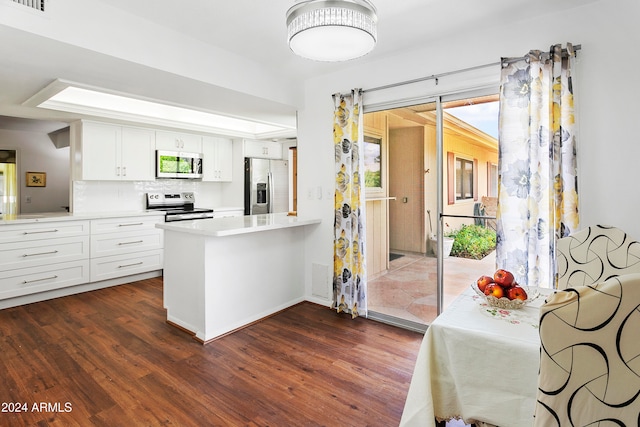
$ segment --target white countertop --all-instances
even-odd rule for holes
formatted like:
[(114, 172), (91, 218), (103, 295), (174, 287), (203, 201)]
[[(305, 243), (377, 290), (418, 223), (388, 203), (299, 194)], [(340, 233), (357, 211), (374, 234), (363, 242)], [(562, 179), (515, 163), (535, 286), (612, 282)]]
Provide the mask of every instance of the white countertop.
[(232, 206), (220, 206), (218, 207), (213, 207), (214, 212), (218, 212), (237, 211), (243, 211), (244, 213), (244, 207)]
[(268, 214), (233, 217), (170, 222), (156, 224), (156, 227), (166, 230), (206, 236), (218, 237), (250, 233), (316, 224), (322, 221), (318, 218), (306, 218), (294, 216), (289, 216), (285, 213), (279, 213), (277, 214)]
[(7, 215), (0, 215), (0, 225), (22, 224), (64, 221), (71, 221), (84, 220), (127, 217), (144, 216), (163, 216), (165, 212), (133, 211), (128, 211), (124, 212), (97, 212), (77, 213), (59, 212)]

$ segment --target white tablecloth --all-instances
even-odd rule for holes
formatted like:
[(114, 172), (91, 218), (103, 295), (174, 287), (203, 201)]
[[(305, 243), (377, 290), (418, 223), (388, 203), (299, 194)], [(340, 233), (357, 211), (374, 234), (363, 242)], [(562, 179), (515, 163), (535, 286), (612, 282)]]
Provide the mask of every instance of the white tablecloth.
[(516, 310), (505, 310), (489, 306), (470, 288), (455, 300), (429, 327), (422, 342), (400, 425), (422, 427), (435, 425), (434, 419), (462, 419), (469, 423), (483, 422), (504, 427), (532, 426), (536, 396), (540, 341), (538, 329), (539, 309), (551, 289), (540, 289), (541, 296), (523, 308)]

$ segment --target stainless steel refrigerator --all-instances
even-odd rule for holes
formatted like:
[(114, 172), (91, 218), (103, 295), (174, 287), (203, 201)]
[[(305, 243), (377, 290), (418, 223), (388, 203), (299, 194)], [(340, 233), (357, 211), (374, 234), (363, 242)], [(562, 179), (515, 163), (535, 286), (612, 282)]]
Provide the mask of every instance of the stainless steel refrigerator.
[(289, 184), (288, 161), (282, 160), (273, 160), (257, 158), (245, 158), (245, 188), (244, 201), (245, 215), (285, 212), (289, 211)]

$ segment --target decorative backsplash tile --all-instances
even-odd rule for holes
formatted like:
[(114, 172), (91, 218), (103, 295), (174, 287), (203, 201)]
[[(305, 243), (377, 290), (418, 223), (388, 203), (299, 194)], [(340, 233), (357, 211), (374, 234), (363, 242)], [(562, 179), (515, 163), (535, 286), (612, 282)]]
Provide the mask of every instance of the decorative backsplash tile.
[(195, 192), (197, 207), (208, 207), (212, 208), (221, 205), (221, 198), (220, 183), (215, 183), (186, 180), (158, 180), (154, 181), (73, 181), (73, 213), (104, 212), (145, 211), (146, 192), (162, 192), (166, 193), (177, 192)]

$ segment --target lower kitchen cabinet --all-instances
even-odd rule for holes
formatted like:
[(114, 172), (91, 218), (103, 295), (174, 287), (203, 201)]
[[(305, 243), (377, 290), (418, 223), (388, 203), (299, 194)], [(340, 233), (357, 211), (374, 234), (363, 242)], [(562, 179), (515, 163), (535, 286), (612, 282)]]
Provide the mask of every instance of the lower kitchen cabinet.
[(116, 255), (94, 258), (91, 259), (91, 281), (93, 282), (121, 277), (136, 274), (162, 269), (163, 267), (163, 249), (158, 249), (120, 255)]
[(67, 287), (81, 284), (89, 282), (90, 278), (89, 269), (89, 259), (40, 266), (24, 269), (11, 270), (2, 272), (2, 276), (0, 279), (0, 300)]
[(3, 243), (0, 252), (0, 271), (40, 266), (43, 265), (60, 263), (79, 259), (88, 258), (89, 248), (89, 236), (75, 236), (77, 237), (55, 238), (34, 241)]
[(90, 278), (89, 269), (89, 221), (74, 221), (70, 222), (59, 222), (11, 225), (0, 227), (0, 300), (62, 288), (88, 282)]
[(155, 224), (164, 221), (162, 216), (144, 216), (140, 217), (101, 219), (91, 221), (91, 278), (92, 282), (163, 269), (163, 231), (155, 228)]
[[(163, 268), (163, 231), (154, 226), (164, 220), (164, 216), (142, 215), (124, 217), (11, 224), (0, 226), (0, 307), (7, 307), (126, 282), (128, 276), (157, 272)], [(65, 289), (77, 286), (76, 290)]]

